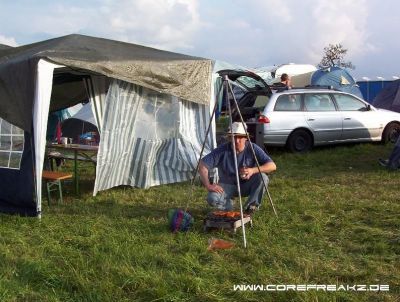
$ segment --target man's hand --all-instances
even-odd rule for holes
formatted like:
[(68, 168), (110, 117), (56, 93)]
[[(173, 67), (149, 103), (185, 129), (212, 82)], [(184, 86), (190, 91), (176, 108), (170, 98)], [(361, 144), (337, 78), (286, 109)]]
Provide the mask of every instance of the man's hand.
[[(258, 167), (244, 167), (240, 169), (240, 178), (246, 180), (250, 179), (254, 174), (258, 174), (259, 172)], [(260, 166), (260, 169), (261, 173), (271, 173), (275, 171), (276, 170), (276, 166), (274, 162), (268, 162)]]
[(222, 194), (224, 191), (222, 187), (217, 184), (210, 184), (205, 188), (210, 192), (214, 192)]
[(240, 169), (240, 178), (246, 180), (250, 179), (252, 176), (258, 172), (258, 169), (256, 168), (244, 167)]

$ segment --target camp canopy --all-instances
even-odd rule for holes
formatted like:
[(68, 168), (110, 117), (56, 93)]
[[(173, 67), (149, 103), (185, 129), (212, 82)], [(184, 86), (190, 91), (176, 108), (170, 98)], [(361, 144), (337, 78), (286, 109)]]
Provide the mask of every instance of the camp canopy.
[[(45, 59), (56, 64), (67, 66), (72, 69), (84, 70), (133, 83), (160, 92), (173, 95), (197, 103), (208, 104), (210, 97), (210, 84), (208, 80), (212, 71), (212, 61), (207, 59), (199, 58), (122, 42), (74, 34), (28, 45), (0, 50), (0, 117), (27, 131), (31, 129), (33, 101), (32, 96), (35, 90), (34, 83), (36, 68), (39, 59)], [(57, 99), (57, 95), (53, 95), (53, 99)], [(71, 78), (64, 81), (71, 82)], [(54, 106), (52, 109), (61, 109)]]
[(209, 137), (205, 137), (206, 126), (210, 117), (210, 107), (213, 93), (212, 76), (213, 60), (194, 57), (116, 41), (79, 35), (71, 35), (18, 47), (0, 49), (0, 211), (30, 215), (41, 215), (41, 178), (45, 153), (47, 120), (49, 112), (72, 106), (85, 100), (89, 100), (101, 136), (96, 171), (95, 192), (122, 184), (146, 188), (151, 186), (186, 180), (190, 178), (198, 157), (202, 142), (206, 140), (206, 150), (212, 149), (215, 139), (211, 130)]

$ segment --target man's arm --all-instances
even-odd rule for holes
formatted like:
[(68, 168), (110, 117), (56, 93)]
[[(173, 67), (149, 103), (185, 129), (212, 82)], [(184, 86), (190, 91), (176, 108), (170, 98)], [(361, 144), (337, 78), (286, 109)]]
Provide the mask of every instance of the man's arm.
[(210, 192), (224, 193), (223, 192), (223, 188), (217, 184), (210, 184), (208, 174), (208, 167), (204, 164), (202, 160), (200, 160), (199, 167), (199, 171), (200, 179), (205, 188)]

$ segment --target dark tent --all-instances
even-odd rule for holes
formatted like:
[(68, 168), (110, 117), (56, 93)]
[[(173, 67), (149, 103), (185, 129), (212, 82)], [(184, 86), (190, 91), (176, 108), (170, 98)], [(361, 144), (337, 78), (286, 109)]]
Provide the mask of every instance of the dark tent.
[(0, 44), (0, 50), (12, 48), (13, 47), (8, 45), (2, 44)]
[(400, 79), (392, 82), (383, 88), (380, 92), (374, 99), (372, 104), (376, 107), (394, 111), (399, 112), (400, 112)]
[(87, 103), (75, 114), (71, 117), (62, 121), (61, 125), (62, 135), (64, 137), (72, 138), (74, 142), (78, 143), (82, 139), (82, 135), (90, 132), (98, 134), (98, 129), (89, 103)]
[(363, 96), (363, 99), (369, 103), (372, 104), (374, 99), (385, 86), (389, 85), (392, 81), (393, 80), (361, 80), (356, 82)]

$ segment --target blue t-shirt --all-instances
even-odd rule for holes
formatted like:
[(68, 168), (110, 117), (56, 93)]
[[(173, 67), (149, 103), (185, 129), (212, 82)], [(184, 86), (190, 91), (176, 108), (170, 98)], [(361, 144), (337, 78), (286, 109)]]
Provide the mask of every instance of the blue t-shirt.
[[(209, 168), (207, 169), (218, 168), (218, 171), (221, 183), (232, 184), (236, 184), (236, 173), (235, 169), (234, 156), (231, 143), (229, 142), (221, 145), (215, 149), (209, 154), (202, 158), (203, 163)], [(248, 140), (243, 151), (237, 154), (238, 168), (239, 169), (242, 167), (256, 167), (257, 165), (255, 160), (250, 146)], [(272, 162), (272, 159), (256, 144), (252, 143), (256, 156), (260, 166), (268, 162)]]

